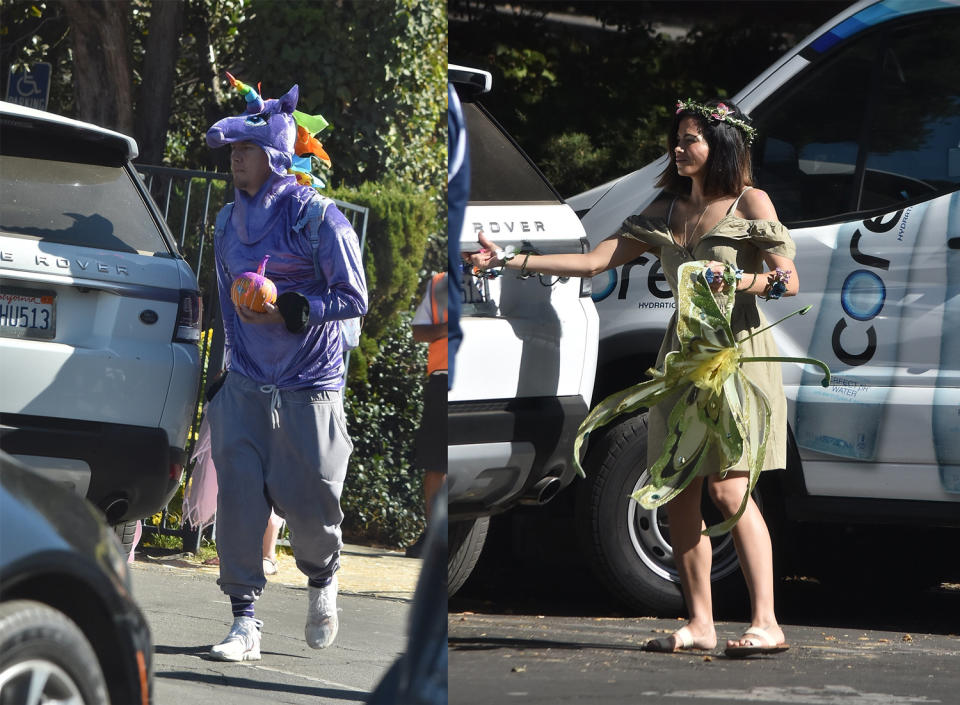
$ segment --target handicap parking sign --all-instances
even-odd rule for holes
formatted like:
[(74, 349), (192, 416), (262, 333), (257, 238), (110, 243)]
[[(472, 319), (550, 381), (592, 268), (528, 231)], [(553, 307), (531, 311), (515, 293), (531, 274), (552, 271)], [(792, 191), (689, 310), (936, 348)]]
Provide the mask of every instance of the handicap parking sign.
[(41, 110), (46, 110), (50, 90), (51, 64), (44, 62), (33, 65), (29, 70), (22, 70), (14, 71), (12, 66), (9, 74), (6, 101)]

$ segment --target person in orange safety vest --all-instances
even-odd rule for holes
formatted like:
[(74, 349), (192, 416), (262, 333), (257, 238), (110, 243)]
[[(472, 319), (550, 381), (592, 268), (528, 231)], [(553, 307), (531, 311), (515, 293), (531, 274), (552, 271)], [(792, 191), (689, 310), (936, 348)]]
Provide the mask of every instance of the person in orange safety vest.
[[(429, 523), (434, 498), (445, 482), (447, 470), (447, 420), (446, 411), (448, 364), (447, 359), (448, 283), (447, 272), (442, 272), (431, 276), (425, 295), (416, 312), (413, 321), (413, 336), (416, 341), (428, 343), (427, 381), (424, 390), (424, 408), (416, 440), (416, 465), (424, 470), (425, 515)], [(406, 556), (419, 557), (422, 550), (424, 534), (406, 549)]]

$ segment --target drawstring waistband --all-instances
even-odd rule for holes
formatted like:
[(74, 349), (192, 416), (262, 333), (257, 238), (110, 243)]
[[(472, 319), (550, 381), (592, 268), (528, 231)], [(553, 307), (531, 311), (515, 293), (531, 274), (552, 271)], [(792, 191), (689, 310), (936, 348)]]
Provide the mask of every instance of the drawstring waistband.
[(279, 410), (281, 403), (280, 391), (277, 385), (263, 385), (259, 387), (260, 392), (271, 394), (270, 404), (271, 408), (271, 412), (272, 428), (279, 428)]

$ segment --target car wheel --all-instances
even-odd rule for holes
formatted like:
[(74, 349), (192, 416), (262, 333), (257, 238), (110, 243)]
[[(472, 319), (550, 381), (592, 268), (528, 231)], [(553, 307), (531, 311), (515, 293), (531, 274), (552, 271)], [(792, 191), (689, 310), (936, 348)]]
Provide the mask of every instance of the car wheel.
[(450, 521), (448, 527), (448, 596), (452, 596), (460, 589), (472, 572), (478, 560), (485, 541), (489, 525), (489, 517), (481, 517), (473, 520), (457, 521)]
[[(623, 602), (638, 613), (674, 616), (684, 613), (684, 603), (670, 540), (666, 513), (659, 509), (645, 510), (629, 496), (646, 483), (647, 417), (645, 412), (613, 425), (591, 445), (585, 462), (586, 479), (578, 487), (576, 514), (579, 540), (597, 575), (608, 589)], [(742, 602), (745, 593), (732, 536), (728, 534), (713, 539), (712, 575), (714, 603), (721, 607), (731, 601)], [(704, 516), (709, 524), (720, 520), (719, 514), (705, 495)]]
[(16, 703), (24, 705), (37, 705), (48, 702), (64, 703), (68, 705), (108, 705), (106, 687), (100, 666), (92, 647), (78, 627), (62, 613), (43, 604), (23, 599), (0, 604), (0, 703)]

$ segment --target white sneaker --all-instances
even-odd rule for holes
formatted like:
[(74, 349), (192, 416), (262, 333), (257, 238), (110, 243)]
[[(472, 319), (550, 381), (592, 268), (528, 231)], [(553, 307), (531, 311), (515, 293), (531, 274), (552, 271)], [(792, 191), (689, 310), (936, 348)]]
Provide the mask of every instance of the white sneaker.
[(226, 638), (220, 643), (211, 647), (209, 654), (214, 660), (237, 662), (261, 659), (260, 649), (262, 621), (254, 618), (242, 616), (235, 618), (230, 631)]
[(311, 648), (318, 649), (326, 648), (332, 644), (338, 632), (338, 619), (336, 603), (338, 588), (338, 579), (336, 573), (329, 584), (323, 588), (309, 587), (307, 620), (305, 627), (305, 638), (307, 643)]

